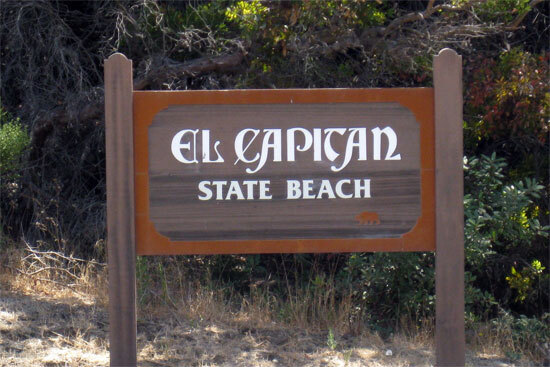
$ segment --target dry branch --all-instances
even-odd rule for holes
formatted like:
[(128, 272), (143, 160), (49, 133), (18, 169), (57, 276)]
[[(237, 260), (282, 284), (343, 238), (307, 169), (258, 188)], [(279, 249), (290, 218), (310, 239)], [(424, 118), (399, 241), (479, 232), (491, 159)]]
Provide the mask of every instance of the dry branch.
[[(530, 10), (522, 13), (517, 16), (511, 23), (507, 28), (508, 30), (512, 31), (518, 29), (520, 25), (523, 21), (526, 16), (529, 12)], [(532, 9), (544, 0), (532, 0), (528, 5), (530, 9)]]
[(234, 70), (241, 64), (244, 59), (245, 53), (242, 51), (231, 54), (214, 57), (204, 57), (186, 62), (178, 62), (166, 57), (160, 57), (153, 60), (152, 65), (152, 70), (143, 77), (138, 79), (134, 83), (134, 90), (141, 90), (146, 88), (153, 84), (158, 84), (170, 79), (179, 78), (187, 76), (195, 77), (201, 74), (213, 72), (220, 72), (222, 73)]
[(384, 36), (388, 35), (403, 25), (407, 23), (414, 22), (427, 19), (435, 13), (442, 10), (449, 11), (461, 11), (465, 10), (465, 6), (456, 6), (445, 4), (441, 4), (433, 7), (435, 0), (430, 0), (424, 12), (419, 12), (409, 13), (403, 16), (397, 18), (392, 21), (387, 27), (384, 32)]
[[(154, 59), (148, 73), (134, 82), (134, 90), (142, 90), (154, 85), (161, 84), (166, 81), (188, 76), (193, 77), (212, 72), (223, 73), (229, 72), (234, 70), (243, 62), (245, 55), (245, 51), (240, 51), (236, 53), (214, 57), (204, 57), (185, 62), (179, 62), (166, 57), (159, 57)], [(31, 136), (31, 145), (33, 148), (35, 157), (39, 156), (42, 148), (48, 136), (53, 132), (54, 126), (64, 126), (71, 121), (87, 121), (94, 119), (101, 118), (103, 113), (103, 103), (95, 103), (89, 104), (75, 113), (61, 108), (55, 110), (49, 113), (34, 124)]]
[[(430, 0), (424, 12), (417, 12), (409, 13), (395, 19), (388, 25), (384, 31), (384, 37), (389, 35), (406, 24), (409, 23), (425, 20), (429, 18), (436, 13), (440, 11), (453, 12), (468, 11), (469, 8), (476, 3), (483, 2), (480, 0), (473, 0), (469, 2), (464, 2), (462, 5), (458, 6), (446, 4), (434, 5), (435, 0)], [(500, 25), (502, 30), (509, 31), (513, 31), (517, 30), (529, 11), (525, 11), (517, 15), (515, 19), (508, 25)], [(543, 0), (532, 0), (528, 5), (530, 9), (532, 9), (539, 4), (543, 2)], [(480, 24), (479, 29), (486, 28), (486, 25)], [(476, 32), (474, 33), (478, 34), (481, 32)]]

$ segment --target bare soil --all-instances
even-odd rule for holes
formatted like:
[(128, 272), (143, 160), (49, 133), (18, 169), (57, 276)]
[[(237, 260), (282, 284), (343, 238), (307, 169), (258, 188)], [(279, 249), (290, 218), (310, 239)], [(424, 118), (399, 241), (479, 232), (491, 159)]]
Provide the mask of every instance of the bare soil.
[[(158, 312), (142, 312), (138, 319), (138, 360), (140, 366), (309, 366), (321, 367), (344, 366), (356, 367), (361, 366), (434, 366), (433, 342), (397, 336), (384, 340), (372, 334), (329, 336), (327, 332), (311, 332), (297, 327), (254, 321), (241, 314), (216, 320), (186, 317), (186, 313), (160, 306)], [(75, 366), (109, 366), (108, 343), (108, 316), (104, 303), (83, 295), (71, 296), (71, 292), (48, 292), (46, 287), (33, 294), (32, 287), (25, 289), (15, 289), (4, 282), (0, 282), (0, 366), (43, 366), (48, 367)], [(534, 365), (528, 361), (512, 362), (497, 354), (468, 350), (467, 355), (467, 366), (508, 367)]]

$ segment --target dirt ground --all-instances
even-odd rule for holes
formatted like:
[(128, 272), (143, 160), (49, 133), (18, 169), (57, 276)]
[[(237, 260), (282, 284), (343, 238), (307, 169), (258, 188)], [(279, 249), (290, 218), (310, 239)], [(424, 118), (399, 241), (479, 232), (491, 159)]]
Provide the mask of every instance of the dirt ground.
[[(141, 313), (138, 318), (138, 365), (143, 366), (259, 366), (294, 366), (321, 367), (344, 366), (354, 367), (365, 366), (432, 366), (434, 362), (433, 346), (431, 341), (420, 342), (397, 336), (385, 341), (374, 335), (354, 336), (311, 332), (274, 323), (260, 325), (242, 315), (222, 320), (189, 319), (175, 310), (168, 312)], [(93, 297), (62, 295), (57, 292), (40, 291), (39, 295), (29, 290), (13, 289), (0, 281), (0, 366), (34, 366), (59, 367), (108, 366), (108, 315), (104, 305), (94, 301)], [(534, 365), (526, 361), (512, 363), (501, 356), (469, 350), (467, 354), (467, 366), (509, 367)]]

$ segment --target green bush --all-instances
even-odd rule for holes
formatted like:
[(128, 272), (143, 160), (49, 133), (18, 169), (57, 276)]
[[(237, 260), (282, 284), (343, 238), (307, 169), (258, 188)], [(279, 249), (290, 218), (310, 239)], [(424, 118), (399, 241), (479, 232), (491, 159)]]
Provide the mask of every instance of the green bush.
[(510, 184), (505, 184), (503, 170), (507, 165), (503, 158), (497, 158), (494, 154), (490, 157), (486, 156), (465, 160), (465, 190), (466, 194), (464, 200), (466, 221), (465, 219), (466, 255), (467, 263), (474, 267), (479, 266), (488, 256), (493, 254), (496, 246), (506, 249), (517, 247), (528, 247), (537, 236), (548, 236), (548, 228), (541, 226), (538, 216), (539, 210), (534, 201), (541, 197), (543, 187), (530, 178)]
[(501, 336), (501, 340), (509, 340), (508, 345), (503, 346), (506, 354), (510, 359), (520, 359), (526, 352), (531, 354), (531, 358), (542, 359), (547, 357), (541, 347), (550, 340), (550, 313), (545, 313), (539, 318), (530, 318), (524, 315), (516, 317), (508, 312), (502, 311), (499, 317), (492, 320), (491, 325), (492, 332)]
[[(507, 166), (506, 161), (493, 155), (465, 159), (465, 195), (464, 199), (465, 217), (465, 306), (468, 319), (472, 320), (489, 319), (498, 315), (498, 305), (508, 310), (525, 311), (532, 315), (541, 314), (546, 306), (544, 299), (548, 299), (548, 277), (546, 258), (540, 251), (539, 244), (549, 237), (549, 227), (541, 225), (539, 218), (541, 214), (536, 202), (541, 196), (543, 187), (531, 179), (506, 184), (505, 170)], [(346, 266), (340, 276), (350, 287), (365, 319), (375, 328), (390, 328), (403, 318), (418, 322), (431, 318), (434, 313), (434, 256), (430, 253), (382, 253), (350, 255)], [(520, 259), (531, 259), (520, 270), (513, 267)]]
[(519, 15), (529, 12), (531, 8), (529, 4), (531, 0), (487, 0), (478, 4), (477, 5), (477, 12), (481, 19), (490, 22), (503, 22), (508, 23), (514, 20)]
[(344, 269), (344, 273), (354, 278), (351, 288), (363, 318), (377, 331), (383, 335), (393, 331), (402, 319), (420, 323), (433, 317), (435, 304), (434, 261), (433, 253), (379, 253), (369, 254), (361, 253), (350, 255), (348, 262), (348, 266)]
[[(548, 287), (542, 286), (548, 277), (544, 275), (545, 266), (540, 261), (547, 261), (543, 243), (549, 238), (549, 226), (541, 225), (539, 218), (542, 214), (537, 203), (543, 192), (543, 187), (530, 178), (506, 184), (504, 171), (507, 166), (505, 160), (494, 155), (465, 160), (465, 195), (464, 199), (465, 219), (465, 262), (470, 281), (468, 286), (479, 289), (478, 296), (486, 294), (480, 290), (489, 291), (497, 297), (500, 305), (507, 308), (515, 304), (528, 303), (531, 312), (536, 312), (545, 308), (544, 299), (549, 299)], [(466, 304), (468, 310), (479, 315), (487, 315), (490, 311), (486, 307), (494, 304), (490, 294), (485, 297), (475, 297)], [(529, 267), (520, 272), (516, 271), (518, 261)], [(538, 268), (531, 271), (534, 265), (538, 264)]]
[(0, 106), (0, 174), (4, 180), (14, 177), (15, 173), (20, 167), (21, 157), (26, 148), (29, 144), (30, 140), (29, 136), (25, 128), (21, 123), (19, 119), (14, 118)]

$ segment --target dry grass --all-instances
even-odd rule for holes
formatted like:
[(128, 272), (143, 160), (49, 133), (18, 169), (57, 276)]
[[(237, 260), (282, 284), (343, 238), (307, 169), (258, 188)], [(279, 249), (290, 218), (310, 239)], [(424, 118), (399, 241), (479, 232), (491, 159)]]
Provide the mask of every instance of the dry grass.
[[(348, 301), (344, 299), (343, 304), (332, 304), (326, 299), (308, 307), (306, 303), (315, 301), (304, 295), (307, 302), (295, 297), (286, 307), (291, 316), (288, 322), (283, 322), (275, 315), (283, 307), (280, 300), (267, 298), (267, 292), (255, 291), (250, 298), (240, 300), (240, 305), (235, 308), (235, 300), (228, 301), (222, 290), (188, 286), (166, 290), (170, 292), (141, 305), (138, 314), (138, 360), (140, 366), (260, 366), (295, 366), (318, 367), (347, 366), (351, 367), (368, 366), (379, 367), (430, 366), (434, 365), (433, 340), (430, 332), (410, 328), (408, 332), (385, 340), (364, 330), (353, 332), (342, 326), (342, 317), (331, 316), (334, 327), (333, 337), (329, 336), (326, 317), (317, 322), (311, 318), (326, 307), (335, 307), (345, 313)], [(106, 280), (104, 267), (94, 273), (83, 271), (67, 285), (57, 279), (37, 279), (37, 275), (27, 276), (25, 264), (16, 259), (21, 258), (19, 253), (10, 260), (3, 259), (4, 268), (0, 268), (0, 366), (85, 366), (105, 366), (109, 365), (108, 346), (108, 315), (106, 309)], [(525, 366), (534, 364), (527, 361), (515, 364), (505, 360), (495, 344), (470, 346), (467, 355), (467, 366)]]

